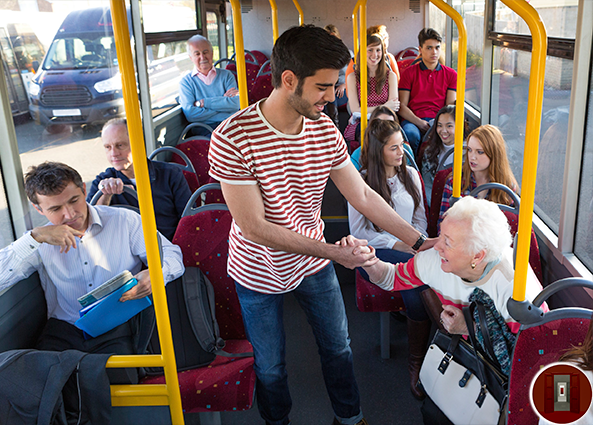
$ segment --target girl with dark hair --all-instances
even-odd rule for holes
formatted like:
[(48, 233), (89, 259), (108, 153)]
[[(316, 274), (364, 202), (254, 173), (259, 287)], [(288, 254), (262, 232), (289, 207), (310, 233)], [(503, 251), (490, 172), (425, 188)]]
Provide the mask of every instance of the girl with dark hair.
[[(402, 130), (398, 123), (390, 120), (372, 119), (366, 131), (361, 157), (362, 165), (361, 174), (368, 185), (382, 197), (405, 220), (422, 233), (426, 234), (427, 223), (419, 173), (414, 168), (406, 166)], [(423, 288), (401, 292), (408, 318), (409, 364), (412, 392), (415, 397), (422, 398), (423, 394), (415, 385), (426, 348), (426, 344), (431, 327), (431, 323), (423, 306), (420, 296)], [(395, 264), (407, 261), (416, 253), (413, 249), (393, 235), (388, 233), (372, 223), (354, 208), (348, 205), (350, 232), (354, 237), (368, 240), (369, 245), (376, 249), (376, 256), (383, 261)], [(359, 269), (363, 276), (367, 277), (366, 271)]]
[[(440, 110), (435, 118), (435, 123), (431, 128), (427, 137), (426, 147), (423, 152), (421, 150), (419, 159), (421, 172), (425, 187), (425, 195), (430, 206), (433, 182), (439, 164), (446, 154), (453, 150), (455, 137), (455, 105), (447, 105)], [(446, 160), (444, 164), (444, 169), (453, 165), (453, 157), (452, 152)]]
[[(398, 85), (396, 75), (388, 69), (385, 59), (385, 51), (382, 39), (376, 35), (372, 35), (368, 38), (367, 53), (367, 65), (368, 87), (367, 95), (368, 113), (372, 113), (377, 106), (386, 106), (397, 112), (399, 105)], [(356, 59), (357, 66), (354, 73), (348, 75), (346, 80), (348, 96), (348, 103), (352, 116), (344, 132), (345, 139), (349, 142), (357, 141), (351, 144), (351, 152), (358, 147), (360, 136), (357, 137), (357, 130), (360, 124), (359, 121), (361, 108), (360, 103), (361, 90), (360, 83), (360, 51)]]
[[(497, 127), (488, 124), (479, 127), (468, 135), (465, 159), (462, 169), (461, 186), (461, 196), (467, 196), (472, 190), (481, 185), (492, 182), (500, 183), (512, 189), (515, 193), (519, 193), (519, 187), (512, 171), (507, 157), (506, 144), (501, 132)], [(513, 205), (512, 199), (503, 191), (497, 189), (482, 192), (477, 196), (499, 204)], [(450, 199), (452, 195), (452, 174), (447, 180), (443, 193), (439, 218), (439, 225), (450, 206)]]

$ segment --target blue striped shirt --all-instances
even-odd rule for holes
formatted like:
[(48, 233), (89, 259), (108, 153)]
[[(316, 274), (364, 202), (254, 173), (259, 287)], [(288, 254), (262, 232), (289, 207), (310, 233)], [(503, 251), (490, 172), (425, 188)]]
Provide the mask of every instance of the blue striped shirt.
[[(73, 323), (79, 318), (79, 310), (82, 308), (77, 299), (124, 270), (128, 270), (135, 276), (146, 262), (146, 252), (140, 216), (135, 212), (121, 208), (88, 205), (89, 211), (89, 225), (82, 238), (76, 238), (77, 249), (70, 249), (68, 253), (60, 253), (60, 247), (35, 241), (30, 231), (7, 247), (0, 251), (0, 291), (26, 278), (35, 272), (39, 272), (41, 284), (45, 292), (48, 310), (48, 316)], [(165, 282), (170, 282), (183, 274), (184, 270), (181, 249), (159, 234), (161, 240), (163, 255), (163, 273)]]

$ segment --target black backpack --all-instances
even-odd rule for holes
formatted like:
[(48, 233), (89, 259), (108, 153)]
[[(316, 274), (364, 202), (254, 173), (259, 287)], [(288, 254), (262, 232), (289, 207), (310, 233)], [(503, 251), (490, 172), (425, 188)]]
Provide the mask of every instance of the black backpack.
[[(177, 369), (181, 371), (206, 366), (212, 362), (217, 355), (228, 357), (251, 357), (254, 353), (228, 353), (223, 350), (225, 342), (221, 337), (215, 315), (215, 300), (213, 287), (211, 283), (198, 267), (187, 267), (183, 276), (166, 285), (166, 290)], [(155, 354), (160, 354), (160, 343), (156, 326), (149, 343), (148, 352)], [(158, 367), (145, 368), (148, 375), (162, 374), (162, 368)]]

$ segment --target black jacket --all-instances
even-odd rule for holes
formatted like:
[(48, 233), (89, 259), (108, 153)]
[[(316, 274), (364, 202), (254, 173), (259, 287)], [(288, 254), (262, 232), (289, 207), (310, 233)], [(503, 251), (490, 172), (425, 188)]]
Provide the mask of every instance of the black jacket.
[[(157, 230), (172, 241), (176, 228), (186, 204), (191, 196), (191, 192), (181, 170), (176, 166), (162, 162), (147, 160), (156, 218)], [(120, 178), (125, 185), (137, 186), (121, 172), (113, 168), (109, 168), (102, 173), (98, 175), (92, 183), (87, 195), (87, 202), (89, 202), (98, 190), (98, 186), (101, 180), (109, 178)], [(111, 205), (127, 205), (138, 207), (137, 201), (127, 194), (123, 193), (112, 197)]]

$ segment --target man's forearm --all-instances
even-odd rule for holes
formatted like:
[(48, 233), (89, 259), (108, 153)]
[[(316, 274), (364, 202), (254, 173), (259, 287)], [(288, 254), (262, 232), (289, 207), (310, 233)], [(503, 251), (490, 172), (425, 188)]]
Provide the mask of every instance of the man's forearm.
[(416, 116), (408, 106), (403, 104), (400, 104), (400, 109), (398, 112), (401, 118), (410, 122), (413, 124), (418, 126), (419, 120), (420, 122), (420, 118)]

